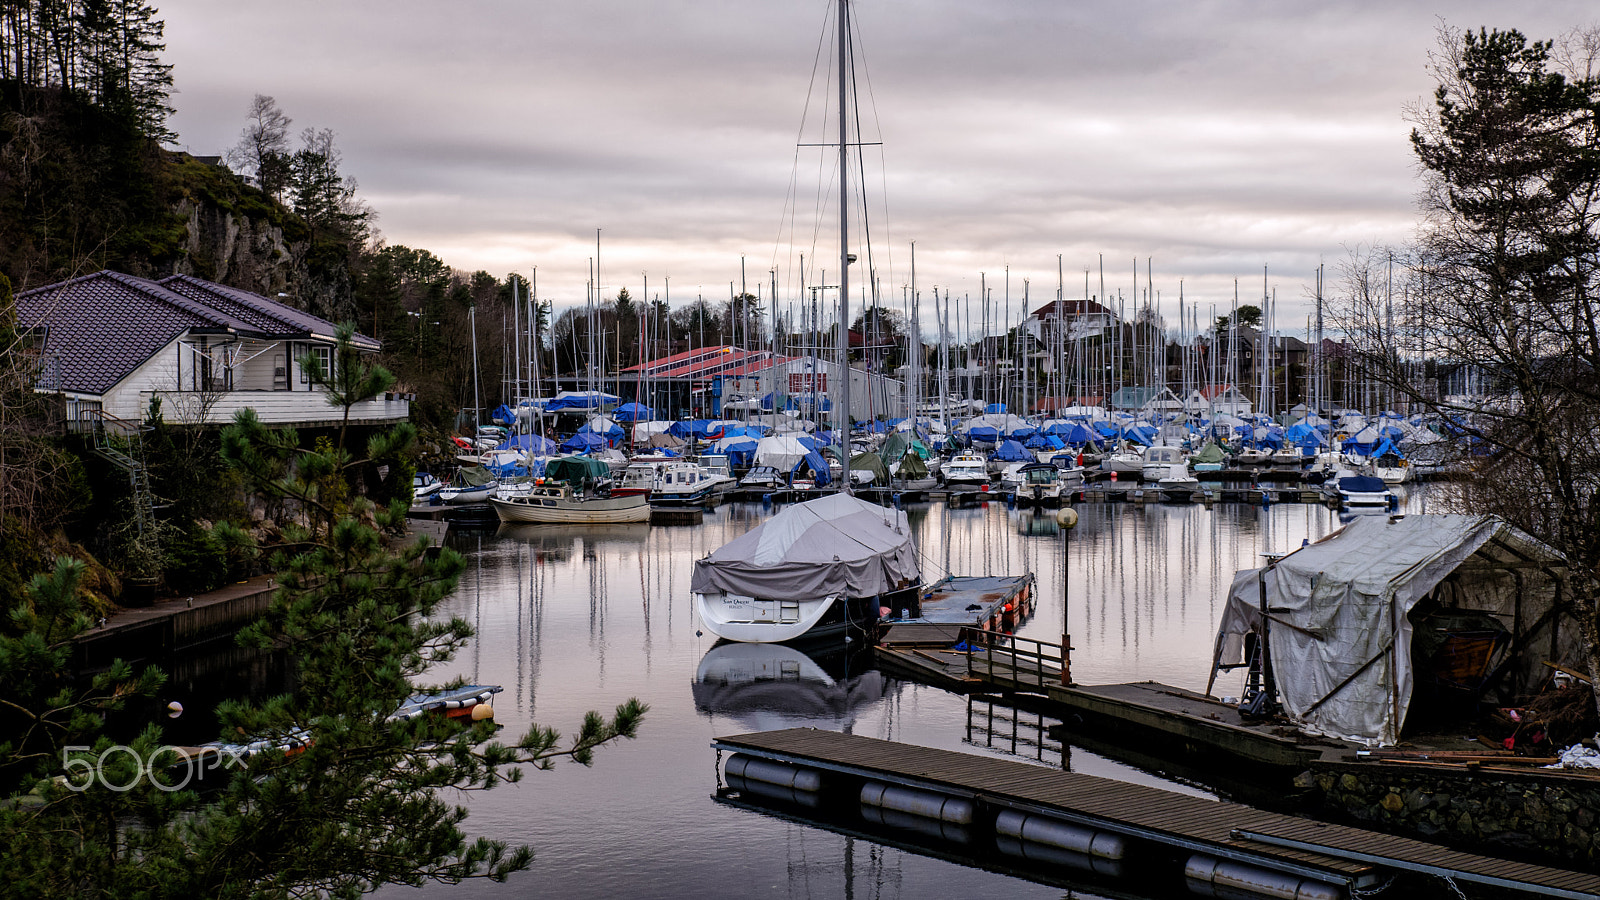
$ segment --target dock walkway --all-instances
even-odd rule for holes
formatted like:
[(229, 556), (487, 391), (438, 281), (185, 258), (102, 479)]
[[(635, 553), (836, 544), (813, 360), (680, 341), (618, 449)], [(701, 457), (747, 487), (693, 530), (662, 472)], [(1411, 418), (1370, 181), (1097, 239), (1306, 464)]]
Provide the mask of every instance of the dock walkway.
[(1045, 816), (1070, 826), (1123, 836), (1142, 847), (1156, 846), (1193, 854), (1189, 867), (1205, 856), (1357, 891), (1371, 889), (1398, 872), (1432, 875), (1573, 900), (1600, 899), (1600, 876), (1457, 852), (1434, 844), (1299, 818), (1123, 782), (1012, 761), (810, 729), (791, 729), (716, 738), (713, 748), (815, 772), (823, 791), (834, 780), (845, 800), (853, 789), (865, 796), (862, 780), (883, 782), (971, 803), (981, 811), (971, 819), (977, 827), (1008, 811)]

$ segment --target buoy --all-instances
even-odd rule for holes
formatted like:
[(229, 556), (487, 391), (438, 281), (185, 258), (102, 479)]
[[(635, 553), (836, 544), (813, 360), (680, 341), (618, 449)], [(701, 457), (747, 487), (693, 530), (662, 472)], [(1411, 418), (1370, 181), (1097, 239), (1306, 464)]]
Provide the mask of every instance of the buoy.
[(1111, 471), (1109, 476), (1109, 480), (1114, 482), (1118, 480), (1118, 474), (1115, 470)]
[(173, 701), (167, 704), (168, 713), (169, 718), (177, 718), (181, 716), (183, 712), (183, 707), (181, 703), (177, 701)]
[(479, 703), (472, 708), (470, 715), (472, 721), (482, 721), (494, 718), (494, 711), (491, 705), (487, 703)]

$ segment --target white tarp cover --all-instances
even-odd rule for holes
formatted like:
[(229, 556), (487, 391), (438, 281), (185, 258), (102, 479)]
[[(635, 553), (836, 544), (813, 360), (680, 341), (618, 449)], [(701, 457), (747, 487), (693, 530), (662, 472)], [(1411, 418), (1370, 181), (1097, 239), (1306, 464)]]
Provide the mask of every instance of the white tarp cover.
[[(1275, 566), (1236, 572), (1218, 631), (1216, 660), (1225, 666), (1243, 663), (1243, 636), (1259, 626), (1263, 571), (1271, 621), (1269, 644), (1271, 664), (1284, 710), (1304, 731), (1372, 744), (1394, 745), (1404, 723), (1413, 687), (1411, 608), (1494, 539), (1514, 548), (1521, 557), (1559, 565), (1560, 555), (1491, 515), (1362, 516), (1332, 535), (1283, 557)], [(1491, 612), (1508, 612), (1510, 604), (1494, 584), (1503, 580), (1486, 571), (1461, 580), (1472, 593), (1462, 605)], [(1552, 602), (1547, 596), (1538, 601), (1546, 610)], [(1522, 614), (1537, 619), (1543, 609)], [(1481, 562), (1493, 565), (1492, 553)]]
[(871, 597), (917, 583), (921, 578), (906, 514), (841, 493), (787, 507), (767, 521), (694, 563), (690, 590), (701, 594), (723, 592), (761, 598), (791, 597), (814, 598), (839, 593), (852, 597)]
[(769, 465), (784, 473), (792, 472), (811, 450), (801, 442), (797, 434), (790, 433), (761, 438), (758, 443), (756, 451), (756, 463), (760, 465)]

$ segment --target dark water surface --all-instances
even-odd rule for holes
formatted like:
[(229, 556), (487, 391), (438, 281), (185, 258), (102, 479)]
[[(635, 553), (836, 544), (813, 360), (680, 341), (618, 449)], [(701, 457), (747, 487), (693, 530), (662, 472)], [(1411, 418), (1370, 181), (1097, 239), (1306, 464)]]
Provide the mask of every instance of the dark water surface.
[[(975, 754), (1005, 757), (1204, 796), (1212, 794), (1076, 748), (1063, 748), (1042, 734), (1035, 715), (991, 717), (983, 703), (853, 666), (844, 654), (717, 644), (697, 623), (687, 586), (692, 562), (771, 516), (772, 507), (736, 503), (718, 508), (700, 526), (522, 526), (453, 531), (449, 542), (469, 558), (460, 588), (444, 610), (473, 622), (479, 635), (438, 677), (504, 685), (494, 705), (509, 740), (536, 722), (570, 733), (589, 709), (607, 711), (629, 696), (651, 705), (638, 739), (600, 750), (591, 769), (568, 764), (468, 798), (467, 832), (535, 847), (534, 867), (504, 883), (423, 888), (428, 896), (613, 898), (682, 897), (1060, 897), (1122, 892), (1071, 891), (911, 852), (715, 802), (717, 755), (708, 745), (717, 736), (792, 726), (815, 727)], [(908, 507), (928, 583), (943, 574), (1036, 574), (1037, 610), (1017, 633), (1053, 643), (1071, 631), (1074, 680), (1088, 684), (1149, 680), (1204, 690), (1217, 619), (1235, 569), (1260, 565), (1261, 553), (1284, 553), (1339, 526), (1338, 514), (1320, 506), (1080, 505), (1081, 522), (1063, 541), (1050, 510), (1034, 515), (995, 503), (955, 510), (938, 503)], [(1216, 694), (1238, 694), (1242, 674), (1218, 682)]]

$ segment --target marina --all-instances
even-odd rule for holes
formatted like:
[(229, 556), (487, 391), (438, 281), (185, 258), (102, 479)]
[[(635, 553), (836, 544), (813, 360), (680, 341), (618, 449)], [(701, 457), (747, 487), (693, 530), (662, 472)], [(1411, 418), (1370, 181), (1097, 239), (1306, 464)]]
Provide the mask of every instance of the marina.
[[(911, 504), (906, 511), (926, 574), (957, 573), (997, 579), (1030, 572), (1033, 612), (1014, 626), (1014, 645), (1055, 644), (1071, 633), (1073, 690), (1060, 685), (1058, 663), (1039, 666), (1057, 711), (1014, 698), (997, 714), (997, 686), (955, 687), (954, 666), (968, 661), (940, 636), (918, 648), (935, 659), (951, 657), (952, 683), (932, 681), (933, 661), (906, 651), (929, 671), (902, 669), (894, 653), (862, 654), (854, 641), (811, 646), (727, 644), (702, 631), (687, 588), (692, 562), (773, 515), (769, 504), (734, 502), (707, 509), (703, 523), (690, 529), (649, 525), (452, 530), (450, 545), (468, 554), (468, 569), (448, 611), (472, 621), (480, 637), (440, 675), (505, 685), (496, 702), (497, 720), (515, 734), (532, 722), (558, 725), (636, 694), (653, 708), (639, 739), (608, 751), (592, 771), (560, 768), (469, 800), (475, 821), (494, 823), (494, 837), (535, 843), (558, 893), (596, 898), (648, 879), (666, 895), (746, 896), (778, 885), (828, 896), (871, 890), (898, 896), (1000, 891), (1015, 896), (1058, 896), (1063, 876), (957, 853), (904, 831), (805, 820), (788, 811), (709, 802), (716, 761), (710, 743), (723, 736), (772, 729), (809, 727), (1096, 776), (1205, 798), (1281, 804), (1305, 747), (1203, 695), (1221, 603), (1235, 571), (1339, 528), (1340, 513), (1321, 505), (1086, 504), (1077, 528), (1063, 535), (1052, 511), (1017, 510), (992, 497), (970, 506)], [(1184, 770), (1167, 750), (1218, 743), (1217, 737), (1158, 739), (1110, 724), (1140, 715), (1199, 729), (1234, 722), (1244, 754), (1225, 774), (1213, 759), (1179, 780), (1162, 773)], [(1065, 883), (1105, 896), (1152, 898), (1167, 891), (1089, 880), (1080, 873)], [(639, 849), (596, 865), (585, 847), (620, 839)], [(1241, 680), (1224, 680), (1214, 694), (1241, 694)], [(1406, 510), (1426, 511), (1426, 492), (1415, 491)], [(708, 866), (729, 874), (713, 884), (699, 876)], [(699, 834), (706, 839), (684, 843), (672, 834)]]

